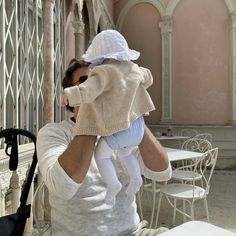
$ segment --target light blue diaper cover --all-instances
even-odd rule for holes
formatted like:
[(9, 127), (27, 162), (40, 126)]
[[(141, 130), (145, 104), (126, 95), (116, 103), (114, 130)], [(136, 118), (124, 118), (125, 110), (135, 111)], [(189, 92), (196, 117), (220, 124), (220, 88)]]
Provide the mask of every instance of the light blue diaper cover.
[(143, 137), (144, 131), (144, 120), (143, 115), (132, 122), (129, 128), (118, 132), (109, 136), (103, 136), (103, 137), (110, 148), (114, 150), (118, 150), (122, 148), (139, 145)]

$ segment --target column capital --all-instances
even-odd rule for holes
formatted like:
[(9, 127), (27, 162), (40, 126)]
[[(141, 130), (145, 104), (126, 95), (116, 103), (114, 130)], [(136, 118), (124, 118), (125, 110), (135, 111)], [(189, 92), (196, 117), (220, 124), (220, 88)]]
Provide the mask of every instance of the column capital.
[(159, 26), (161, 29), (161, 34), (172, 33), (173, 26), (173, 22), (171, 17), (169, 16), (165, 16), (161, 18), (163, 19), (159, 22)]
[(82, 15), (83, 3), (82, 1), (74, 0), (73, 1), (73, 18), (72, 25), (74, 29), (74, 33), (84, 34), (83, 33), (85, 25), (83, 21)]
[(83, 34), (85, 25), (82, 20), (76, 20), (72, 21), (72, 23), (74, 30), (75, 33)]

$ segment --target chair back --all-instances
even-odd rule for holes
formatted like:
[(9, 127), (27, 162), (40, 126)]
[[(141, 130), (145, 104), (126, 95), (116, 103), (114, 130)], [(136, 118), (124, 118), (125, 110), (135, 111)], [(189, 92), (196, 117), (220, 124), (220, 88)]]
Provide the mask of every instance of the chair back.
[(195, 138), (208, 140), (211, 144), (213, 139), (212, 134), (208, 133), (200, 133), (196, 135), (193, 137)]
[(211, 149), (212, 149), (212, 145), (211, 144), (208, 140), (199, 138), (194, 138), (196, 137), (189, 139), (185, 140), (185, 141), (182, 145), (181, 149), (183, 150), (187, 150), (192, 151), (199, 152), (203, 153)]
[(206, 190), (205, 194), (207, 195), (209, 193), (210, 187), (210, 181), (212, 177), (215, 167), (218, 155), (218, 148), (214, 148), (206, 152), (199, 162), (199, 169), (196, 170), (199, 171), (202, 176), (202, 185), (205, 190)]
[[(195, 138), (191, 138), (184, 141), (181, 148), (183, 150), (191, 151), (204, 153), (209, 150), (212, 149), (212, 146), (210, 142), (206, 140), (202, 139)], [(184, 166), (186, 167), (182, 170), (193, 170), (194, 166), (190, 165), (196, 161), (197, 160), (191, 159), (187, 160), (183, 160), (181, 163), (182, 166)]]
[(197, 135), (198, 133), (199, 132), (193, 129), (183, 129), (179, 131), (178, 134), (178, 135), (183, 136), (190, 137), (191, 138)]
[(46, 235), (50, 235), (47, 233), (50, 232), (51, 228), (50, 215), (51, 217), (51, 209), (48, 197), (48, 190), (44, 182), (41, 182), (38, 186), (34, 194), (33, 200), (32, 209), (33, 214), (36, 228), (36, 232), (35, 233), (40, 236)]

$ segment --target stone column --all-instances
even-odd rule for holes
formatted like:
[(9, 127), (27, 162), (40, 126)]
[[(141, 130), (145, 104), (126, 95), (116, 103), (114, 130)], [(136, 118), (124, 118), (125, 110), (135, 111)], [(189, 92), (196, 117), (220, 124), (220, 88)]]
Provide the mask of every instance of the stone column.
[(236, 10), (234, 11), (232, 11), (230, 15), (231, 19), (231, 42), (232, 48), (231, 53), (232, 51), (231, 58), (231, 89), (232, 87), (231, 94), (231, 105), (232, 113), (231, 120), (232, 124), (236, 125)]
[(171, 64), (172, 58), (172, 19), (168, 16), (164, 16), (160, 22), (159, 25), (160, 29), (161, 27), (162, 47), (162, 99), (162, 112), (161, 119), (160, 123), (165, 124), (170, 124), (172, 121), (172, 68), (172, 62)]
[(43, 72), (44, 70), (43, 87), (44, 107), (43, 118), (44, 124), (49, 123), (54, 121), (54, 31), (53, 14), (53, 10), (55, 2), (55, 0), (43, 0), (42, 2), (43, 24), (43, 35), (44, 33), (43, 46), (44, 63)]
[(84, 52), (84, 24), (82, 18), (83, 1), (73, 0), (73, 24), (75, 39), (75, 57), (80, 59), (82, 55)]

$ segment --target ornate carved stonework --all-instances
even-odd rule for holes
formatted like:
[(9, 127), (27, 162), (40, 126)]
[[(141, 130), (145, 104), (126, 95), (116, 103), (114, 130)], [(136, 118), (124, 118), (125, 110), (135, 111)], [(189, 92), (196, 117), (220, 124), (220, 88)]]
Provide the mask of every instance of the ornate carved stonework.
[(75, 33), (78, 33), (83, 35), (84, 33), (84, 29), (85, 25), (82, 20), (80, 21), (75, 21), (75, 19), (72, 23), (74, 30)]
[(73, 0), (73, 21), (72, 23), (74, 30), (75, 33), (83, 34), (84, 32), (84, 23), (82, 19), (82, 13), (83, 5), (83, 1), (79, 0)]
[(161, 34), (170, 33), (172, 33), (173, 23), (172, 19), (168, 16), (164, 16), (162, 21), (159, 23), (159, 27), (161, 28)]
[(20, 192), (20, 188), (22, 185), (24, 181), (30, 164), (32, 160), (33, 150), (34, 152), (34, 147), (32, 143), (31, 143), (19, 146), (19, 159), (17, 171), (13, 172), (9, 171), (9, 157), (6, 157), (4, 150), (0, 149), (0, 205), (1, 203), (0, 212), (0, 216), (4, 215), (5, 209), (3, 209), (5, 206), (5, 202), (6, 194), (10, 187), (12, 190), (11, 195), (12, 205), (19, 206), (19, 201), (18, 203), (19, 198), (14, 198), (14, 190), (17, 190), (17, 192)]
[(4, 173), (1, 169), (0, 172), (1, 170), (0, 181), (0, 190), (6, 192), (9, 187), (10, 180), (11, 176), (11, 172), (9, 171), (4, 171)]

